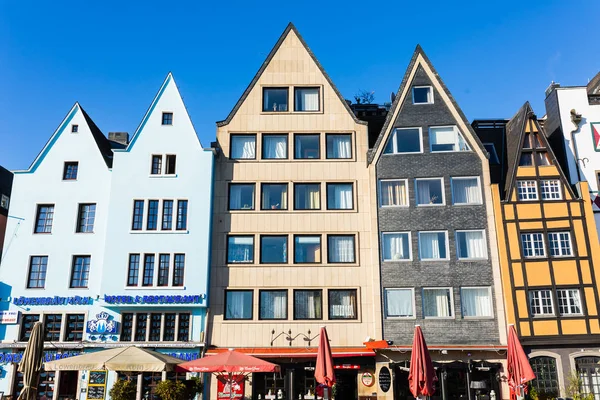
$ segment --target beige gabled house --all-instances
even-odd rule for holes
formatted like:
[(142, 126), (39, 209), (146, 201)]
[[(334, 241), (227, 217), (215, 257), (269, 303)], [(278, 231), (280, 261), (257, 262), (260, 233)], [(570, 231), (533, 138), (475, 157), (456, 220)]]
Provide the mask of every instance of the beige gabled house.
[[(314, 390), (314, 366), (320, 326), (326, 325), (338, 372), (338, 398), (350, 399), (376, 392), (374, 379), (375, 353), (363, 344), (368, 338), (381, 339), (381, 316), (375, 193), (367, 163), (368, 141), (366, 123), (357, 119), (325, 71), (293, 25), (289, 24), (249, 85), (226, 119), (217, 123), (218, 155), (215, 168), (211, 280), (209, 353), (234, 348), (280, 364), (282, 374), (254, 374), (245, 387), (245, 395), (254, 399), (283, 391), (285, 398), (298, 398)], [(212, 391), (218, 387), (213, 378)]]

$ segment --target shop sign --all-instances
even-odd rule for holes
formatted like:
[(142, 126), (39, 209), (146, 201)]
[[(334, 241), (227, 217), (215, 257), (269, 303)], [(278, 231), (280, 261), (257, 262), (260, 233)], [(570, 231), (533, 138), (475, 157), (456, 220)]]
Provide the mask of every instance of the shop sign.
[(176, 352), (172, 352), (170, 353), (162, 353), (179, 359), (180, 359), (184, 361), (191, 361), (195, 360), (199, 358), (199, 355), (196, 353)]
[(19, 319), (19, 312), (17, 311), (0, 311), (0, 324), (17, 324)]
[[(81, 352), (70, 351), (70, 352), (59, 353), (55, 352), (44, 352), (44, 362), (48, 362), (79, 355), (81, 355)], [(4, 352), (0, 352), (0, 364), (19, 363), (23, 356), (23, 352), (13, 353)]]
[(367, 371), (368, 372), (364, 372), (361, 377), (361, 380), (364, 386), (371, 387), (373, 386), (374, 382), (374, 377), (372, 373)]
[(114, 317), (106, 312), (103, 311), (96, 315), (96, 319), (90, 319), (87, 324), (86, 331), (89, 335), (89, 339), (93, 341), (100, 340), (105, 341), (110, 340), (115, 341), (119, 338), (116, 335), (118, 331), (118, 322), (114, 321)]
[(88, 379), (88, 383), (86, 399), (89, 400), (104, 400), (106, 393), (106, 382), (107, 370), (102, 370), (100, 371), (90, 371)]
[(379, 374), (379, 385), (381, 389), (384, 393), (388, 392), (391, 386), (391, 375), (390, 370), (386, 367), (385, 366), (380, 369)]
[[(244, 384), (245, 377), (242, 373), (238, 375), (233, 375), (233, 379), (230, 381), (224, 377), (218, 377), (217, 388), (217, 399), (243, 399), (245, 391), (245, 382)], [(233, 390), (233, 396), (231, 396), (231, 390)]]
[(68, 305), (90, 305), (94, 303), (92, 297), (83, 297), (79, 296), (65, 297), (58, 296), (50, 297), (26, 297), (22, 296), (20, 297), (15, 297), (13, 300), (13, 304), (20, 306), (45, 306)]
[(150, 295), (140, 296), (118, 295), (105, 295), (104, 298), (105, 302), (109, 304), (187, 304), (201, 304), (207, 296), (204, 293), (199, 295)]

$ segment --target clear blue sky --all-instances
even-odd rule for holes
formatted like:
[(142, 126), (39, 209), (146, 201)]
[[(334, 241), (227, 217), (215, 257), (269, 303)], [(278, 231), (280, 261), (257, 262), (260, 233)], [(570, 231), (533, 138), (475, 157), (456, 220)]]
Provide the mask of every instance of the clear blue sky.
[(552, 80), (568, 85), (583, 85), (600, 70), (599, 1), (476, 1), (459, 5), (453, 1), (430, 2), (426, 1), (208, 1), (28, 1), (0, 0), (0, 164), (11, 170), (28, 167), (75, 101), (79, 101), (105, 134), (110, 131), (134, 131), (167, 73), (172, 70), (202, 143), (207, 146), (215, 137), (215, 121), (224, 119), (254, 75), (289, 21), (293, 22), (345, 97), (350, 99), (359, 89), (374, 90), (378, 102), (388, 101), (390, 92), (397, 90), (416, 44), (420, 43), (469, 119), (509, 117), (528, 99), (539, 116), (544, 114), (544, 90)]

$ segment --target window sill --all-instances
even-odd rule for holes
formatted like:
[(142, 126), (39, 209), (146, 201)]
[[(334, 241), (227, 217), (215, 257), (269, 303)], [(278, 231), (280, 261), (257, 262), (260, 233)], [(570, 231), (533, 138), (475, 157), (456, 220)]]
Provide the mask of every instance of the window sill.
[(494, 320), (494, 316), (479, 316), (481, 317), (475, 316), (470, 316), (468, 317), (463, 317), (463, 320), (469, 321), (473, 321), (490, 320)]
[(96, 233), (92, 231), (93, 232), (75, 232), (76, 235), (88, 235)]
[(419, 259), (419, 261), (426, 262), (447, 262), (451, 260), (448, 258), (444, 258), (446, 259)]
[(405, 262), (410, 262), (414, 260), (411, 258), (409, 259), (384, 259), (383, 261), (384, 263)]
[(409, 155), (411, 154), (420, 155), (425, 153), (422, 151), (418, 151), (420, 152), (405, 152), (387, 153), (383, 153), (383, 156), (402, 155)]
[(454, 206), (472, 206), (483, 205), (482, 201), (477, 203), (457, 203), (451, 204)]
[(453, 316), (448, 316), (450, 317), (424, 317), (425, 320), (453, 320), (457, 319)]
[[(125, 285), (124, 290), (139, 290), (137, 291), (144, 290), (186, 290), (186, 286), (133, 286), (126, 286)], [(179, 305), (177, 304), (170, 304), (173, 305)]]
[(488, 260), (487, 256), (486, 258), (458, 258), (458, 261), (461, 262), (473, 262), (486, 261)]
[(299, 267), (301, 268), (306, 267), (317, 267), (332, 268), (339, 267), (337, 268), (352, 267), (360, 267), (360, 264), (356, 263), (286, 263), (227, 263), (226, 267), (230, 268), (237, 267), (250, 267), (254, 268), (261, 267)]
[(75, 182), (78, 180), (76, 179), (62, 179), (62, 182)]
[(408, 209), (410, 205), (408, 204), (406, 205), (380, 205), (379, 207), (383, 209), (393, 209), (397, 208)]
[(585, 315), (581, 313), (582, 314), (560, 314), (560, 317), (563, 318), (578, 318), (585, 317)]
[(412, 320), (416, 320), (416, 317), (414, 316), (406, 317), (402, 317), (386, 316), (385, 319), (386, 320), (398, 321), (405, 320), (409, 321)]
[(430, 153), (434, 154), (441, 153), (472, 153), (472, 151), (470, 150), (453, 150), (439, 151), (435, 151), (430, 149)]
[(446, 206), (446, 204), (444, 203), (440, 204), (416, 204), (416, 207), (437, 207)]
[(178, 174), (151, 174), (150, 173), (149, 178), (156, 179), (162, 179), (177, 178), (178, 176)]
[(132, 234), (183, 234), (188, 234), (191, 232), (188, 230), (130, 230), (129, 233)]

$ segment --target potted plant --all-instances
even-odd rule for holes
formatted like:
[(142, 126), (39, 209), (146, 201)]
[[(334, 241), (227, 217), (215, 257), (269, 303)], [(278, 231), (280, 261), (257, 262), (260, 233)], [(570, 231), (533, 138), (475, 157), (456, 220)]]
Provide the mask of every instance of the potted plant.
[(114, 384), (110, 391), (109, 390), (109, 395), (112, 400), (135, 400), (137, 391), (137, 385), (130, 380), (117, 380)]
[(166, 380), (158, 383), (156, 387), (155, 392), (162, 400), (186, 400), (186, 387), (182, 381), (176, 381)]

